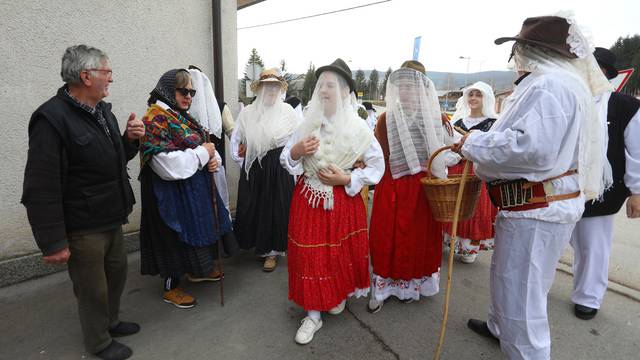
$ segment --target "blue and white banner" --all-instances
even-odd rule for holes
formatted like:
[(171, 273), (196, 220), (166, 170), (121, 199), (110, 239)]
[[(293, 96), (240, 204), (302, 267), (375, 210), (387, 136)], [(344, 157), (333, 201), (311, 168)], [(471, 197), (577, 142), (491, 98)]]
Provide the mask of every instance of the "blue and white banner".
[(414, 39), (414, 42), (413, 55), (412, 59), (417, 61), (419, 57), (420, 48), (421, 42), (421, 36), (419, 36)]

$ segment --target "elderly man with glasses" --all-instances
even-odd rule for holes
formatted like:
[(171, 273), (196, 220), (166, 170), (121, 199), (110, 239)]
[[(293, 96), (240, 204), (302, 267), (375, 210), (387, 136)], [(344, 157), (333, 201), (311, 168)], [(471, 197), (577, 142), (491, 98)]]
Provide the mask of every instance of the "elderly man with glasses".
[(29, 148), (24, 180), (22, 202), (25, 206), (35, 240), (43, 255), (43, 262), (53, 264), (67, 264), (78, 306), (79, 314), (86, 350), (103, 359), (126, 359), (132, 355), (131, 349), (111, 338), (135, 334), (140, 328), (138, 324), (119, 320), (120, 298), (126, 281), (127, 261), (122, 232), (122, 227), (132, 209), (134, 198), (127, 174), (127, 162), (137, 154), (138, 140), (145, 133), (144, 124), (131, 113), (122, 136), (116, 118), (111, 111), (111, 104), (102, 101), (109, 93), (109, 86), (113, 81), (109, 59), (103, 51), (83, 45), (68, 47), (62, 57), (61, 76), (65, 83), (54, 96), (33, 112), (29, 125)]

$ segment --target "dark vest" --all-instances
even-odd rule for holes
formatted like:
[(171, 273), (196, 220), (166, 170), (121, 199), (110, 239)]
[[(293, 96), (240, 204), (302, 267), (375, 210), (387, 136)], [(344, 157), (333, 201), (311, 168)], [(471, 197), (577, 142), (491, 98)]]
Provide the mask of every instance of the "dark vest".
[(620, 209), (631, 192), (624, 183), (625, 167), (626, 163), (625, 158), (625, 153), (624, 132), (630, 120), (636, 113), (640, 107), (640, 101), (630, 96), (614, 92), (609, 99), (607, 116), (608, 138), (607, 158), (612, 167), (613, 183), (612, 187), (605, 192), (603, 196), (603, 201), (589, 202), (585, 203), (585, 210), (582, 217), (589, 217), (611, 215), (617, 213)]
[(134, 203), (134, 196), (130, 184), (126, 166), (128, 159), (116, 118), (111, 111), (111, 104), (101, 102), (97, 105), (106, 120), (111, 136), (111, 141), (107, 136), (104, 130), (92, 115), (79, 107), (60, 92), (36, 110), (30, 120), (48, 121), (59, 135), (64, 147), (62, 171), (64, 219), (67, 231), (88, 230), (117, 223), (122, 224), (126, 221)]

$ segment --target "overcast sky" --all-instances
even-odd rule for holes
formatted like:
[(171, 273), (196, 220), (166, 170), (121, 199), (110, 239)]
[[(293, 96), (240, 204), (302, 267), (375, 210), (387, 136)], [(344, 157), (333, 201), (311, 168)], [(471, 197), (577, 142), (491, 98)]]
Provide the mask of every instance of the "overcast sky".
[[(390, 66), (395, 70), (403, 61), (412, 58), (414, 37), (422, 36), (419, 60), (431, 71), (467, 72), (467, 63), (470, 71), (505, 70), (510, 48), (509, 42), (499, 46), (493, 44), (495, 37), (512, 36), (519, 32), (523, 20), (527, 17), (553, 14), (567, 10), (573, 11), (577, 22), (590, 33), (595, 46), (610, 47), (619, 36), (640, 34), (640, 0), (612, 0), (600, 2), (581, 0), (487, 1), (455, 0), (451, 1), (397, 0), (344, 12), (280, 24), (247, 29), (239, 28), (322, 13), (375, 2), (380, 0), (267, 0), (256, 5), (238, 11), (238, 64), (239, 78), (243, 74), (251, 49), (255, 47), (268, 68), (277, 66), (285, 58), (289, 72), (305, 73), (311, 61), (317, 67), (331, 62), (337, 57), (343, 58), (353, 70), (374, 68), (384, 71)], [(463, 55), (471, 60), (459, 59)]]

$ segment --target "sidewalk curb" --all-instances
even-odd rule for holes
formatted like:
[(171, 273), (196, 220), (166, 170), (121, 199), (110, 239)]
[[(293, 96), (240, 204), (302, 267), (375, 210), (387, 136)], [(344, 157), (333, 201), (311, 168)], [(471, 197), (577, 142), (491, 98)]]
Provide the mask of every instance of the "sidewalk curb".
[[(42, 262), (42, 254), (39, 252), (5, 260), (0, 262), (0, 288), (2, 288), (29, 280), (42, 277), (66, 270), (66, 265), (50, 265)], [(125, 247), (128, 254), (139, 250), (139, 231), (129, 233), (125, 233), (124, 237)]]
[[(609, 280), (608, 283), (607, 290), (612, 292), (623, 296), (635, 301), (640, 302), (640, 291), (618, 283)], [(557, 268), (558, 271), (565, 273), (569, 275), (573, 276), (572, 268), (570, 264), (563, 262), (559, 262)]]

